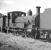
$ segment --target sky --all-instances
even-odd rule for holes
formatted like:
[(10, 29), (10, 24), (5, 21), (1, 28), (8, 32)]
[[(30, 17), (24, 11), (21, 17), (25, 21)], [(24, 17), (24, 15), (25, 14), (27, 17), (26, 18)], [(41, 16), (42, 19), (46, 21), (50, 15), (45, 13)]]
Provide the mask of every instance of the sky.
[(30, 8), (33, 12), (33, 14), (36, 14), (36, 6), (41, 6), (41, 13), (44, 12), (45, 9), (47, 8), (51, 8), (51, 0), (0, 0), (0, 13), (5, 14), (7, 14), (7, 12), (14, 11), (23, 11), (27, 13), (27, 12)]

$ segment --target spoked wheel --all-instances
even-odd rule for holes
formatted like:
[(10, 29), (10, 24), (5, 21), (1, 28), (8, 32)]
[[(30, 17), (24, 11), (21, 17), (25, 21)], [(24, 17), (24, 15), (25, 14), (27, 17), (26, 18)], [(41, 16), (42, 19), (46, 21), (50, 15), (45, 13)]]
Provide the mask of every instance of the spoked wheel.
[(39, 30), (35, 35), (35, 39), (40, 39), (40, 35)]
[(51, 34), (49, 33), (47, 37), (47, 40), (51, 42)]

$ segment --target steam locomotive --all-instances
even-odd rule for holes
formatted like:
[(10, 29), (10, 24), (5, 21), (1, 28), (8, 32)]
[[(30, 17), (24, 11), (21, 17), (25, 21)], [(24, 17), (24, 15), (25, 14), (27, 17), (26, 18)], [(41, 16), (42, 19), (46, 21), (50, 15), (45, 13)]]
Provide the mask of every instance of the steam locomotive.
[[(32, 37), (38, 39), (41, 38), (42, 39), (43, 38), (43, 39), (51, 39), (51, 36), (50, 36), (51, 34), (50, 33), (51, 33), (51, 30), (45, 29), (44, 28), (40, 28), (40, 7), (36, 7), (37, 8), (37, 14), (36, 14), (36, 18), (33, 19), (35, 23), (32, 23), (32, 21), (30, 22), (29, 19), (32, 18), (32, 12), (29, 13), (29, 16), (28, 16), (29, 18), (26, 18), (26, 13), (25, 12), (21, 12), (21, 11), (13, 11), (13, 12), (8, 12), (7, 16), (4, 15), (3, 17), (3, 20), (2, 20), (3, 22), (2, 22), (2, 32), (9, 33), (11, 32), (11, 33), (18, 33), (18, 34), (21, 34), (25, 36)], [(31, 27), (29, 28), (26, 26), (31, 25)], [(18, 17), (20, 17), (19, 19)], [(23, 19), (21, 19), (23, 17)], [(29, 31), (26, 31), (29, 30)], [(23, 21), (21, 22), (21, 21)], [(21, 24), (20, 23), (21, 23)]]
[[(15, 34), (15, 33), (22, 34), (23, 36), (29, 36), (30, 37), (31, 36), (32, 37), (34, 35), (32, 31), (34, 28), (32, 28), (32, 27), (35, 27), (35, 24), (32, 24), (32, 21), (30, 19), (32, 18), (32, 15), (31, 15), (27, 17), (25, 12), (21, 12), (21, 11), (13, 11), (13, 12), (8, 12), (7, 16), (5, 16), (5, 15), (2, 17), (2, 20), (3, 22), (2, 22), (2, 32), (9, 33), (11, 32), (11, 33), (14, 33)], [(27, 26), (31, 25), (31, 27), (29, 28)], [(30, 14), (31, 14), (31, 13)], [(29, 17), (30, 17), (30, 18)], [(34, 19), (33, 20), (34, 20)], [(29, 20), (30, 20), (30, 21)]]

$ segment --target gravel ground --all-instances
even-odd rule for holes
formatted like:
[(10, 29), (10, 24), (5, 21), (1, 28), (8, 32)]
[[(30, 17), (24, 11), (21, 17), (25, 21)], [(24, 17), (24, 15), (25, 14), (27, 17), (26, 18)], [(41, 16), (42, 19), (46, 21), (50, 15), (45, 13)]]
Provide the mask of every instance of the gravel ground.
[(9, 34), (1, 33), (0, 31), (0, 50), (51, 50), (51, 43), (47, 42), (39, 41), (41, 40), (37, 40), (30, 38), (26, 38), (28, 37), (24, 38), (20, 36), (15, 36), (10, 33)]

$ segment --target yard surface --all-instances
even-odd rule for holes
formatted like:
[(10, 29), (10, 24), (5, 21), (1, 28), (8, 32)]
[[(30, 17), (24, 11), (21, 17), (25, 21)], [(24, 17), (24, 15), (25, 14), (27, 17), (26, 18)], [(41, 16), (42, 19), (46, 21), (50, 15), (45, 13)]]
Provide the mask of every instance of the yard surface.
[(39, 41), (41, 40), (37, 40), (30, 38), (26, 38), (28, 37), (24, 38), (20, 36), (14, 36), (14, 35), (10, 33), (9, 34), (1, 33), (0, 31), (0, 50), (51, 50), (51, 43), (47, 42)]

